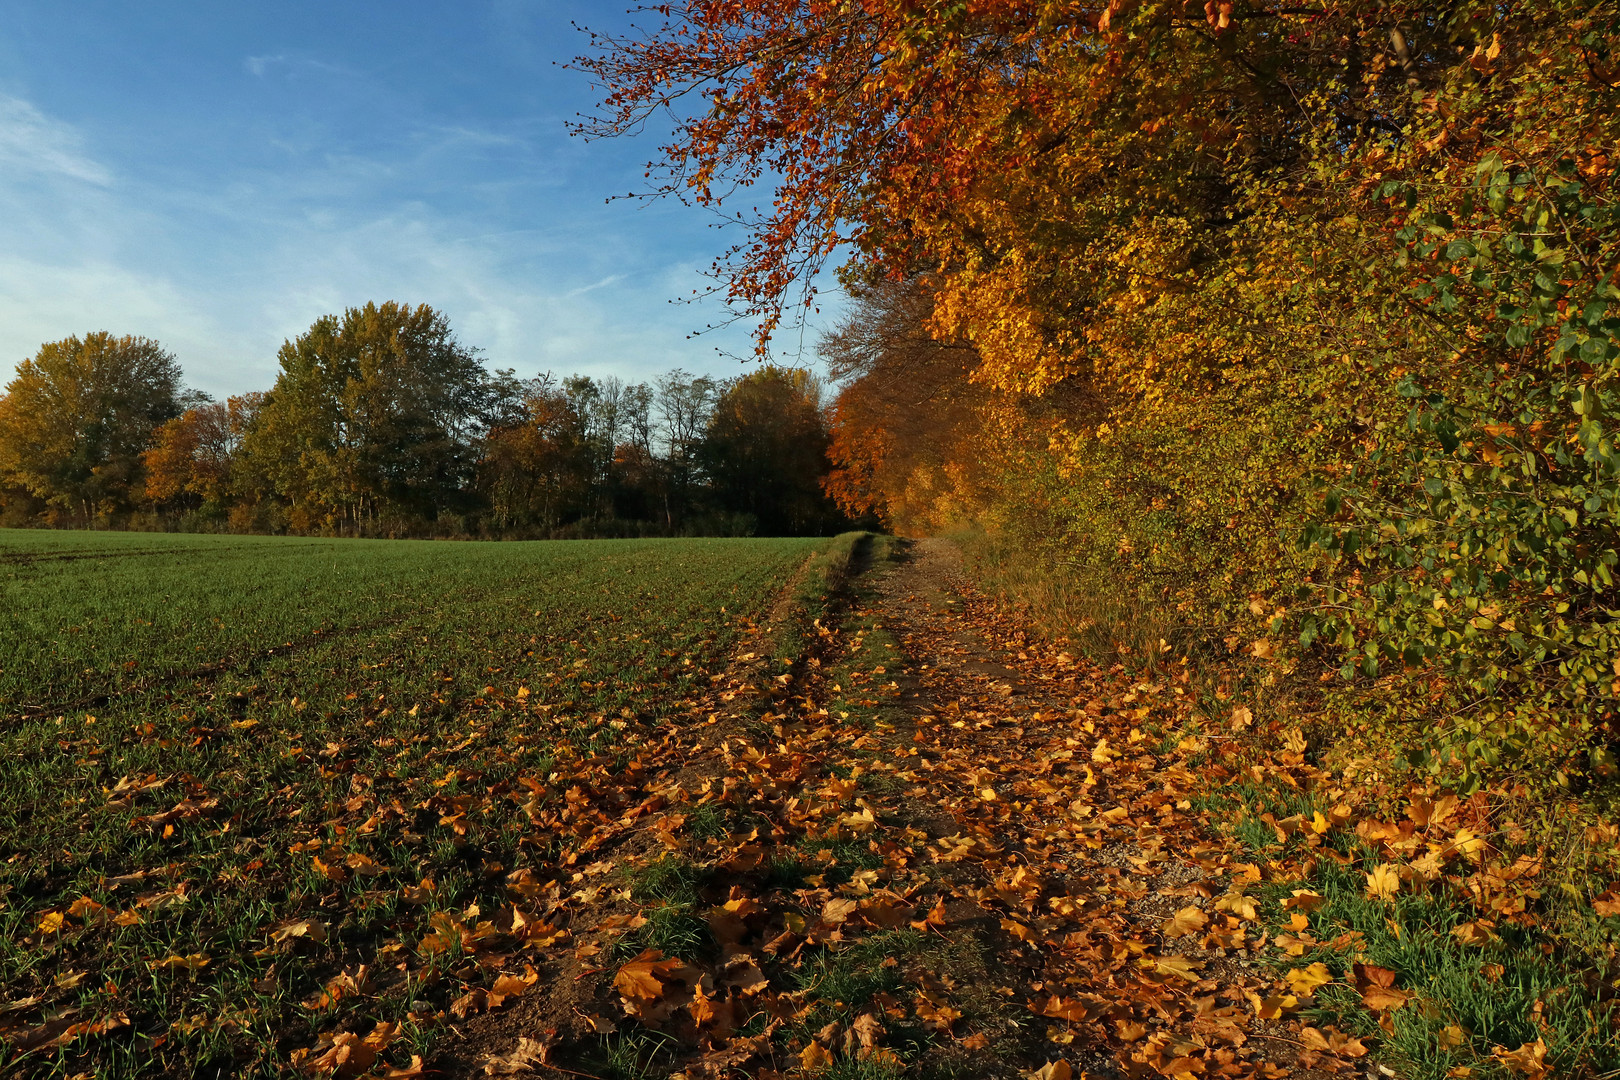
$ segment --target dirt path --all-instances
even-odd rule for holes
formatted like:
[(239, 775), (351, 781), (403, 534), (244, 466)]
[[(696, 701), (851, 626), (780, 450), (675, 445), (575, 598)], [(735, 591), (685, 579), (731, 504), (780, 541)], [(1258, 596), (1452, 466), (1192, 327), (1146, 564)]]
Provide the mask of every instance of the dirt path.
[(1309, 997), (1309, 979), (1286, 981), (1256, 959), (1271, 940), (1253, 896), (1267, 872), (1211, 827), (1202, 799), (1231, 778), (1218, 742), (1187, 727), (1192, 705), (1176, 678), (1136, 683), (1036, 642), (1005, 610), (972, 590), (949, 543), (923, 540), (858, 580), (838, 626), (824, 626), (797, 674), (717, 686), (708, 720), (670, 733), (643, 757), (647, 813), (620, 840), (593, 853), (584, 890), (552, 887), (547, 925), (569, 931), (538, 966), (548, 990), (512, 1008), (472, 1018), (444, 1072), (612, 1076), (1065, 1077), (1303, 1077), (1360, 1067), (1360, 1042), (1282, 1019)]
[(895, 636), (908, 662), (899, 697), (913, 731), (901, 775), (927, 781), (919, 804), (897, 799), (895, 808), (935, 822), (980, 847), (941, 876), (964, 910), (956, 932), (976, 936), (1027, 1011), (997, 1034), (1027, 1065), (1046, 1055), (1097, 1075), (1303, 1075), (1298, 1035), (1259, 1018), (1268, 997), (1278, 997), (1276, 979), (1254, 959), (1265, 942), (1234, 887), (1261, 874), (1195, 810), (1194, 797), (1222, 779), (1219, 770), (1199, 774), (1184, 768), (1184, 754), (1204, 751), (1209, 743), (1144, 732), (1173, 732), (1188, 710), (1180, 685), (1127, 682), (1045, 646), (968, 585), (956, 547), (936, 538), (915, 544), (907, 561), (873, 580), (865, 608)]

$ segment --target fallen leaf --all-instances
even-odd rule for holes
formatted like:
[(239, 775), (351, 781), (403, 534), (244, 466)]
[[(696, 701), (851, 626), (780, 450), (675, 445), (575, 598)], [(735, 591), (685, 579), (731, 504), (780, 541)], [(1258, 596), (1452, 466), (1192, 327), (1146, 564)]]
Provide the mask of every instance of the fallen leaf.
[(1282, 907), (1286, 910), (1295, 910), (1306, 913), (1314, 912), (1325, 903), (1325, 898), (1320, 894), (1311, 890), (1292, 890), (1290, 897), (1282, 901)]
[(198, 953), (185, 956), (171, 955), (161, 960), (148, 962), (149, 969), (153, 970), (182, 968), (191, 971), (196, 971), (200, 970), (211, 962), (211, 958), (203, 954)]
[(1254, 992), (1244, 992), (1257, 1017), (1262, 1020), (1270, 1020), (1279, 1019), (1287, 1013), (1298, 1008), (1298, 999), (1292, 995), (1273, 995), (1264, 997)]
[(476, 987), (451, 1002), (449, 1012), (458, 1019), (464, 1019), (469, 1015), (483, 1011), (487, 1008), (498, 1006), (500, 1002), (499, 996), (492, 996), (486, 988)]
[(326, 940), (327, 930), (326, 924), (314, 919), (303, 919), (286, 924), (271, 933), (271, 940), (278, 944), (297, 938), (305, 938), (317, 944), (322, 943)]
[(799, 1056), (800, 1066), (806, 1073), (814, 1074), (829, 1068), (834, 1064), (834, 1060), (829, 1051), (818, 1043), (812, 1041), (804, 1049)]
[(1142, 965), (1162, 976), (1175, 977), (1191, 982), (1197, 979), (1196, 972), (1203, 966), (1202, 962), (1192, 960), (1179, 956), (1163, 956), (1159, 957), (1144, 958)]
[(1161, 929), (1164, 936), (1172, 939), (1182, 937), (1202, 931), (1209, 921), (1207, 916), (1197, 905), (1191, 905), (1181, 909), (1171, 918), (1165, 921)]
[(363, 854), (357, 853), (352, 853), (345, 859), (345, 864), (356, 873), (362, 876), (375, 877), (387, 872), (390, 867), (382, 866)]
[(1041, 1068), (1025, 1074), (1026, 1080), (1073, 1080), (1073, 1070), (1066, 1060), (1060, 1060), (1056, 1062), (1050, 1062)]
[(505, 997), (519, 997), (538, 981), (538, 974), (530, 967), (523, 976), (504, 974), (496, 978), (491, 988), (492, 993)]
[(519, 1037), (515, 1048), (506, 1055), (490, 1055), (484, 1060), (483, 1070), (486, 1075), (497, 1076), (519, 1075), (534, 1072), (547, 1064), (554, 1039), (538, 1040), (526, 1037)]
[(665, 987), (662, 977), (679, 962), (667, 959), (657, 950), (646, 950), (634, 960), (624, 965), (614, 978), (614, 986), (624, 998), (639, 1002), (655, 1002), (664, 995)]
[(1312, 997), (1316, 989), (1333, 981), (1332, 975), (1323, 963), (1317, 961), (1302, 969), (1293, 969), (1286, 973), (1285, 978), (1294, 994), (1301, 997)]
[(1509, 1051), (1504, 1047), (1498, 1046), (1493, 1049), (1493, 1056), (1512, 1072), (1536, 1080), (1547, 1075), (1550, 1069), (1545, 1062), (1548, 1049), (1542, 1039), (1538, 1039), (1522, 1044), (1517, 1050)]
[(1401, 882), (1395, 867), (1385, 862), (1366, 874), (1368, 887), (1367, 894), (1371, 899), (1393, 900), (1400, 892)]

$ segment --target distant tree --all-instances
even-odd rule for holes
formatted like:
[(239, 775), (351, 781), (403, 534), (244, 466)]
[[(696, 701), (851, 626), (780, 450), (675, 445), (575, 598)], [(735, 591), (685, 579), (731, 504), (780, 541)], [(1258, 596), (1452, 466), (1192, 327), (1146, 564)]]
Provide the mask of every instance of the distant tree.
[(923, 276), (900, 282), (882, 281), (852, 290), (847, 313), (836, 329), (822, 337), (818, 350), (838, 388), (831, 412), (833, 470), (827, 478), (826, 488), (844, 511), (855, 516), (875, 514), (893, 529), (928, 534), (950, 523), (942, 514), (981, 484), (975, 464), (988, 456), (973, 442), (982, 435), (989, 391), (970, 379), (979, 357), (971, 344), (936, 341), (927, 328), (935, 306), (932, 282)]
[(161, 425), (154, 434), (153, 444), (143, 455), (146, 497), (160, 506), (183, 509), (209, 507), (223, 510), (233, 492), (233, 465), (247, 427), (257, 413), (264, 397), (262, 392), (230, 397), (225, 403), (211, 402), (187, 409), (182, 415)]
[(821, 489), (829, 465), (827, 457), (829, 438), (821, 407), (821, 384), (809, 370), (770, 365), (730, 382), (721, 393), (709, 421), (701, 455), (716, 500), (725, 511), (753, 515), (759, 533), (767, 535), (817, 534), (826, 532), (845, 520)]
[(387, 302), (319, 318), (306, 333), (279, 350), (281, 372), (243, 443), (248, 475), (290, 503), (295, 528), (373, 528), (385, 517), (427, 519), (468, 509), (483, 441), (502, 403), (502, 382), (485, 371), (475, 352), (457, 342), (445, 316), (429, 307)]
[(692, 505), (701, 470), (699, 451), (719, 392), (719, 384), (710, 376), (693, 376), (678, 367), (657, 380), (654, 400), (662, 430), (665, 474), (661, 503), (666, 526), (671, 528), (687, 514)]
[(579, 442), (577, 446), (587, 502), (583, 509), (583, 515), (593, 517), (607, 516), (610, 512), (610, 486), (613, 450), (618, 432), (618, 392), (623, 383), (613, 377), (599, 382), (588, 376), (576, 375), (563, 380), (562, 388), (569, 408), (579, 425)]
[(591, 464), (586, 448), (586, 424), (576, 408), (576, 399), (549, 373), (520, 384), (517, 410), (503, 419), (488, 436), (478, 482), (499, 530), (528, 525), (550, 530), (582, 514), (589, 491)]
[(175, 358), (152, 339), (98, 332), (45, 344), (34, 357), (22, 363), (0, 399), (0, 482), (17, 487), (87, 525), (93, 517), (125, 510), (144, 493), (141, 456), (150, 443), (155, 429), (181, 412), (181, 371)]

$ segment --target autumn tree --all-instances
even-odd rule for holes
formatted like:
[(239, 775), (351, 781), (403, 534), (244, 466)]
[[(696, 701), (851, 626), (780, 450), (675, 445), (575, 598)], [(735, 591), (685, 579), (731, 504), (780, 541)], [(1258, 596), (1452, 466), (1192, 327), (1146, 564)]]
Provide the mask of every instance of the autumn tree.
[(0, 399), (0, 477), (44, 501), (51, 508), (82, 523), (129, 508), (143, 493), (141, 456), (150, 443), (155, 428), (178, 415), (181, 408), (181, 372), (175, 357), (149, 338), (115, 337), (104, 331), (45, 344), (34, 357), (22, 363)]
[(819, 534), (829, 530), (842, 519), (821, 489), (827, 469), (828, 437), (823, 417), (820, 382), (809, 370), (768, 365), (730, 382), (718, 398), (708, 424), (700, 455), (717, 504), (727, 512), (751, 515), (761, 535)]
[(145, 495), (156, 504), (187, 509), (204, 508), (221, 511), (233, 495), (233, 464), (245, 433), (256, 416), (265, 395), (256, 392), (195, 406), (155, 429), (151, 447), (142, 456), (146, 476)]
[(929, 534), (962, 518), (983, 495), (974, 488), (983, 481), (983, 464), (995, 454), (983, 420), (992, 392), (970, 381), (979, 357), (969, 345), (939, 341), (927, 328), (934, 308), (932, 282), (924, 275), (899, 282), (877, 281), (854, 290), (838, 327), (822, 336), (817, 349), (838, 389), (831, 410), (830, 457), (835, 466), (826, 478), (827, 493), (852, 517), (874, 514), (901, 531)]
[(572, 394), (548, 372), (521, 385), (521, 412), (495, 427), (486, 440), (478, 485), (487, 500), (498, 528), (531, 527), (550, 530), (580, 515), (587, 504), (593, 474), (585, 420), (577, 409), (577, 394)]
[[(1546, 775), (1578, 773), (1596, 732), (1620, 729), (1615, 578), (1620, 562), (1608, 524), (1620, 509), (1612, 472), (1620, 300), (1613, 277), (1620, 236), (1613, 151), (1620, 112), (1620, 19), (1606, 3), (1389, 5), (1120, 0), (958, 3), (687, 0), (644, 10), (639, 32), (602, 38), (584, 63), (606, 90), (589, 135), (629, 133), (659, 109), (674, 113), (654, 191), (733, 210), (750, 230), (715, 266), (726, 294), (769, 337), (827, 260), (845, 257), (844, 278), (860, 287), (930, 276), (929, 335), (970, 351), (976, 435), (944, 458), (988, 474), (964, 510), (1021, 543), (1031, 565), (1061, 564), (1084, 592), (1175, 614), (1170, 638), (1298, 656), (1335, 668), (1353, 691), (1380, 679), (1408, 686), (1390, 707), (1448, 718), (1407, 727), (1426, 743), (1411, 758), (1467, 776), (1499, 760), (1536, 759)], [(878, 383), (855, 378), (837, 404), (837, 491), (896, 510), (914, 487), (884, 478), (914, 441)], [(775, 188), (751, 220), (733, 195), (762, 183)], [(1500, 702), (1487, 719), (1455, 721), (1478, 701)]]
[(281, 372), (244, 439), (242, 451), (251, 482), (287, 501), (296, 528), (375, 528), (386, 518), (426, 520), (467, 510), (483, 438), (502, 399), (500, 389), (472, 351), (456, 339), (445, 316), (429, 307), (388, 303), (348, 309), (342, 316), (324, 316), (279, 352)]

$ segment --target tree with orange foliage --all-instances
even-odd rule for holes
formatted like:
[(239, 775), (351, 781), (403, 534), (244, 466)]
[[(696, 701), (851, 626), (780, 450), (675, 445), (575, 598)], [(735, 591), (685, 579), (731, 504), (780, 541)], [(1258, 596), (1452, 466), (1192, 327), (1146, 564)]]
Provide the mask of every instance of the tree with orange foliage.
[(21, 488), (50, 507), (52, 513), (84, 525), (126, 509), (142, 492), (141, 457), (156, 427), (179, 413), (181, 371), (174, 356), (153, 340), (98, 332), (44, 344), (36, 356), (22, 363), (0, 397), (0, 482)]
[(146, 470), (146, 498), (173, 508), (195, 509), (202, 506), (222, 507), (232, 493), (232, 464), (244, 434), (263, 399), (262, 393), (252, 393), (190, 408), (184, 414), (160, 426), (153, 435), (153, 445), (141, 456)]
[(925, 277), (897, 283), (878, 282), (858, 290), (838, 327), (821, 338), (818, 350), (839, 390), (831, 408), (829, 455), (835, 466), (825, 481), (827, 493), (851, 516), (877, 514), (889, 527), (910, 533), (935, 531), (949, 522), (950, 509), (971, 501), (957, 482), (972, 484), (964, 465), (983, 458), (983, 413), (993, 392), (970, 381), (978, 359), (975, 349), (964, 344), (939, 342), (927, 330), (933, 307), (933, 284)]
[[(1580, 773), (1597, 732), (1620, 730), (1619, 546), (1620, 344), (1620, 183), (1612, 161), (1620, 124), (1620, 14), (1608, 0), (1403, 5), (1372, 0), (1284, 5), (1263, 0), (690, 0), (647, 8), (644, 34), (602, 39), (584, 63), (606, 90), (603, 110), (586, 134), (629, 133), (662, 108), (675, 120), (654, 191), (725, 209), (752, 184), (776, 189), (715, 269), (738, 314), (758, 319), (762, 347), (828, 260), (846, 256), (844, 281), (862, 286), (930, 275), (929, 335), (970, 351), (978, 433), (942, 454), (958, 474), (938, 484), (901, 400), (859, 376), (836, 406), (841, 472), (831, 482), (849, 506), (883, 503), (892, 521), (912, 515), (918, 488), (944, 506), (969, 469), (989, 470), (964, 516), (1000, 521), (1037, 566), (1060, 564), (1082, 593), (1119, 599), (1118, 610), (1169, 610), (1211, 649), (1266, 638), (1265, 657), (1293, 650), (1357, 688), (1375, 680), (1410, 680), (1403, 707), (1452, 717), (1493, 702), (1488, 720), (1409, 726), (1436, 741), (1407, 755), (1472, 782), (1500, 761), (1534, 759), (1544, 775)], [(952, 429), (944, 411), (921, 409), (938, 432)]]

